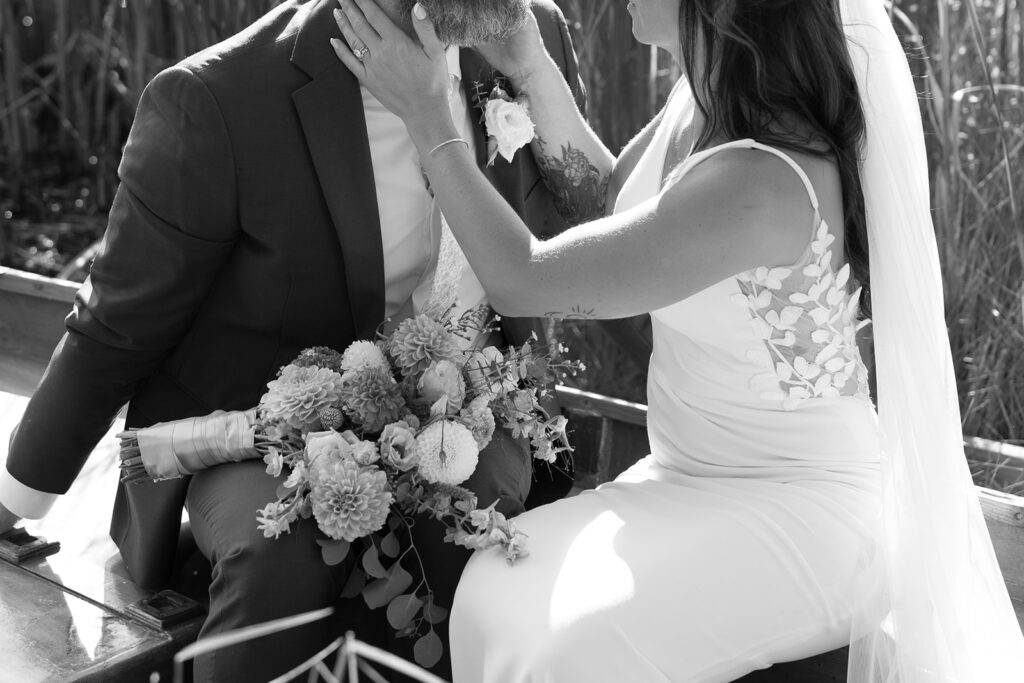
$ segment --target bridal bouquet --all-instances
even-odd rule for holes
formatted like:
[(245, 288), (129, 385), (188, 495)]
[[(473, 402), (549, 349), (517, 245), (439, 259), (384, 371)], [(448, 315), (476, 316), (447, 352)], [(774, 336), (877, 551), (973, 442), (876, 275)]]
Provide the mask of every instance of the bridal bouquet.
[[(354, 553), (359, 557), (341, 594), (347, 598), (361, 594), (371, 608), (387, 607), (387, 619), (400, 636), (419, 636), (413, 652), (419, 665), (431, 667), (441, 655), (441, 643), (432, 626), (446, 617), (446, 610), (436, 604), (410, 532), (416, 514), (427, 514), (445, 524), (445, 540), (471, 549), (500, 548), (510, 563), (526, 554), (523, 534), (493, 506), (479, 509), (475, 495), (461, 486), (475, 471), (481, 452), (500, 426), (531, 443), (534, 457), (550, 462), (567, 447), (564, 416), (549, 416), (541, 406), (556, 371), (576, 371), (577, 363), (556, 362), (532, 341), (503, 351), (491, 346), (464, 352), (459, 338), (467, 332), (466, 316), (458, 323), (423, 314), (403, 321), (391, 334), (371, 341), (356, 341), (341, 353), (323, 346), (307, 349), (278, 373), (255, 409), (177, 421), (121, 433), (122, 479), (128, 482), (181, 476), (216, 464), (261, 457), (271, 477), (287, 475), (274, 500), (257, 512), (258, 525), (266, 537), (277, 539), (299, 518), (314, 518), (325, 537), (319, 540), (325, 562), (336, 565)], [(410, 554), (421, 570), (418, 585), (401, 562)]]

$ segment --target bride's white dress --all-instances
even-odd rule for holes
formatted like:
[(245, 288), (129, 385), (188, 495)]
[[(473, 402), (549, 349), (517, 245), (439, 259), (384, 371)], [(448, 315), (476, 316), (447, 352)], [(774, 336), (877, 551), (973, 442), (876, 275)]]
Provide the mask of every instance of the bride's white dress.
[[(776, 662), (805, 657), (847, 644), (852, 614), (877, 584), (874, 525), (880, 504), (877, 421), (855, 340), (859, 294), (848, 280), (849, 269), (831, 264), (833, 236), (816, 211), (805, 254), (792, 266), (760, 268), (726, 279), (682, 301), (653, 312), (654, 347), (648, 384), (650, 454), (611, 483), (524, 514), (515, 521), (527, 535), (530, 556), (510, 567), (496, 552), (477, 552), (463, 574), (451, 618), (451, 644), (455, 683), (727, 681)], [(661, 190), (663, 165), (671, 131), (684, 111), (682, 99), (675, 96), (654, 139), (620, 194), (615, 211), (623, 211), (656, 195)], [(740, 141), (692, 155), (679, 171), (683, 173), (727, 146), (757, 148), (785, 159), (804, 180), (812, 206), (817, 206), (813, 188), (800, 168), (785, 154), (750, 141)]]

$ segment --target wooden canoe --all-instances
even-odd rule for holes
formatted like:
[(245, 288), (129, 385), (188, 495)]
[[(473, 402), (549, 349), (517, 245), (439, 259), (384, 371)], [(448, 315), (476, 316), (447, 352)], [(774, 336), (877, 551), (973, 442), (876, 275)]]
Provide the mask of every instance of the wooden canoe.
[[(117, 423), (91, 457), (75, 485), (43, 522), (27, 524), (28, 531), (63, 543), (61, 552), (26, 568), (0, 564), (0, 633), (31, 633), (30, 637), (0, 640), (0, 662), (36, 661), (18, 680), (129, 680), (143, 671), (165, 668), (171, 653), (196, 636), (197, 620), (165, 632), (141, 625), (124, 611), (127, 604), (148, 594), (115, 572), (115, 550), (105, 534), (117, 478), (115, 434), (121, 428)], [(63, 322), (79, 285), (0, 267), (0, 463), (6, 459), (7, 439), (64, 329)], [(560, 401), (572, 420), (576, 447), (577, 491), (609, 480), (648, 451), (646, 432), (646, 406), (566, 387), (558, 387)], [(1024, 498), (978, 487), (978, 493), (1009, 591), (1024, 629)], [(747, 683), (845, 681), (846, 649), (801, 661), (778, 665), (741, 679)], [(971, 438), (964, 443), (970, 458), (1024, 467), (1024, 448)], [(91, 633), (88, 648), (70, 637), (68, 633)], [(21, 602), (5, 596), (18, 594)]]
[[(15, 564), (0, 560), (0, 680), (24, 682), (49, 681), (149, 681), (153, 672), (161, 674), (156, 680), (170, 680), (170, 661), (173, 654), (195, 638), (202, 623), (201, 615), (162, 629), (133, 614), (131, 606), (154, 596), (122, 575), (115, 547), (107, 534), (117, 476), (117, 442), (114, 436), (124, 423), (119, 419), (95, 450), (68, 495), (62, 497), (44, 521), (23, 523), (28, 533), (61, 543), (60, 551), (51, 556)], [(63, 321), (70, 309), (79, 284), (0, 268), (0, 464), (6, 461), (9, 435), (19, 418), (63, 330)]]

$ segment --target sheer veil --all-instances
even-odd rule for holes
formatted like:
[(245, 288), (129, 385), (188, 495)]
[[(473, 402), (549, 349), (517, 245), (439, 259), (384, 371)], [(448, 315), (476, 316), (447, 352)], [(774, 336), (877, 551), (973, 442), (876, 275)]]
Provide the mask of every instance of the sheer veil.
[(842, 19), (866, 117), (866, 132), (861, 171), (868, 229), (879, 421), (882, 432), (883, 509), (880, 547), (887, 574), (878, 603), (866, 606), (853, 628), (849, 674), (850, 683), (909, 683), (928, 682), (991, 683), (1024, 678), (1024, 642), (998, 566), (963, 451), (959, 409), (943, 309), (942, 283), (929, 205), (928, 172), (920, 113), (909, 67), (882, 0), (840, 0)]

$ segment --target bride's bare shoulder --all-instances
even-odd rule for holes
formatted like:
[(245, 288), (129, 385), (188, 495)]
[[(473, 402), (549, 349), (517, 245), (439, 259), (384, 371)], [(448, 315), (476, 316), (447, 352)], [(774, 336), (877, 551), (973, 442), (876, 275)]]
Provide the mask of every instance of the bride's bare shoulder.
[[(718, 221), (708, 221), (709, 225), (732, 219), (750, 222), (749, 226), (759, 237), (753, 241), (763, 247), (769, 244), (772, 261), (779, 263), (793, 262), (802, 254), (814, 230), (814, 210), (807, 187), (800, 175), (786, 160), (772, 153), (752, 148), (729, 148), (712, 154), (691, 168), (677, 181), (666, 187), (664, 194), (674, 196), (688, 208), (688, 212), (711, 213), (718, 217)], [(809, 178), (820, 178), (827, 162), (814, 163), (809, 169), (808, 157), (801, 156), (798, 165)]]

